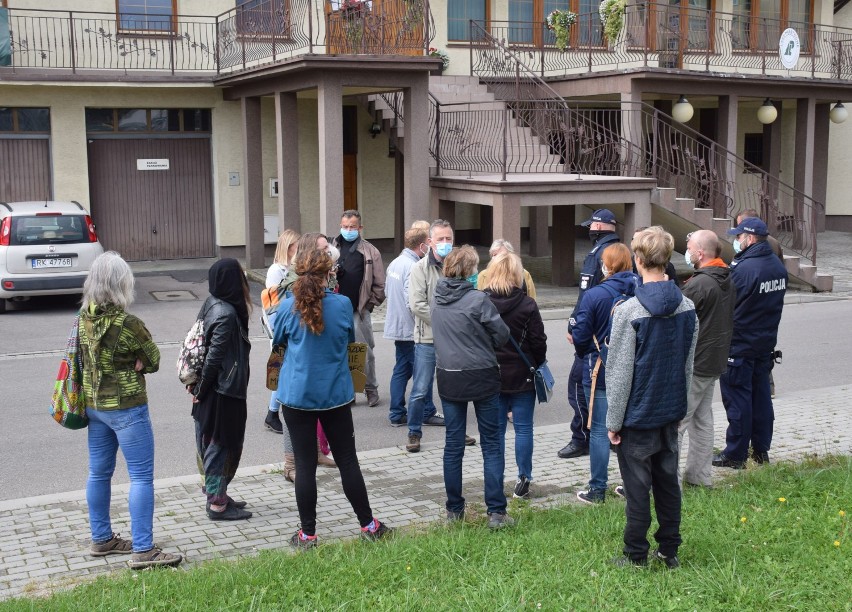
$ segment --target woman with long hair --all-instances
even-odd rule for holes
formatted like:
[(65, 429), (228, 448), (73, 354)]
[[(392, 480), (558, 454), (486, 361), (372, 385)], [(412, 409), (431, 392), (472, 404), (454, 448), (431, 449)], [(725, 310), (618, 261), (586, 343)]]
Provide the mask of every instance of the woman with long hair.
[[(114, 554), (132, 554), (129, 564), (134, 570), (155, 566), (172, 566), (181, 563), (182, 555), (164, 552), (153, 543), (154, 485), (154, 437), (149, 412), (145, 375), (159, 370), (160, 353), (144, 323), (126, 310), (134, 300), (134, 276), (128, 264), (116, 252), (108, 251), (96, 257), (84, 284), (78, 331), (81, 348), (84, 393), (88, 423), (89, 474), (86, 489), (92, 540), (90, 555), (98, 557)], [(129, 502), (131, 541), (123, 539), (112, 531), (110, 516), (111, 483), (119, 447), (125, 459), (130, 479)]]
[(500, 441), (505, 455), (505, 437), (509, 414), (513, 414), (513, 424), (515, 435), (515, 456), (518, 472), (513, 494), (517, 498), (524, 498), (528, 495), (532, 472), (533, 438), (533, 419), (536, 397), (534, 374), (529, 368), (539, 368), (546, 360), (547, 340), (541, 316), (535, 300), (523, 291), (524, 271), (520, 257), (510, 251), (496, 255), (489, 263), (486, 269), (486, 282), (482, 289), (488, 294), (511, 334), (511, 340), (497, 349), (497, 360), (500, 367)]
[[(588, 490), (577, 492), (578, 500), (591, 504), (605, 502), (607, 486), (610, 446), (606, 425), (608, 406), (606, 390), (606, 369), (607, 351), (613, 311), (617, 304), (634, 295), (640, 279), (631, 271), (633, 266), (630, 250), (623, 243), (615, 243), (606, 247), (601, 255), (603, 281), (585, 293), (575, 317), (576, 321), (572, 329), (575, 350), (583, 360), (583, 385), (591, 416), (589, 455), (591, 477)], [(592, 381), (597, 366), (594, 392), (592, 388)], [(620, 495), (621, 489), (616, 487), (616, 493)]]
[(351, 407), (355, 397), (348, 365), (348, 344), (355, 340), (352, 304), (348, 298), (334, 293), (328, 288), (332, 267), (332, 257), (324, 250), (313, 248), (297, 254), (295, 268), (298, 278), (292, 286), (292, 295), (282, 303), (275, 327), (274, 344), (287, 347), (276, 398), (282, 406), (282, 413), (292, 440), (298, 477), (295, 484), (297, 504), (301, 526), (289, 541), (296, 549), (306, 549), (316, 546), (317, 461), (316, 440), (317, 423), (321, 423), (338, 466), (344, 492), (358, 518), (362, 537), (373, 540), (379, 539), (389, 534), (392, 530), (373, 516), (356, 452)]
[(197, 317), (202, 319), (207, 349), (199, 381), (189, 389), (193, 396), (192, 415), (195, 421), (196, 440), (198, 463), (204, 477), (208, 517), (212, 520), (243, 520), (251, 517), (252, 513), (244, 509), (247, 503), (229, 498), (227, 491), (239, 465), (242, 452), (246, 425), (250, 343), (248, 336), (248, 325), (251, 303), (248, 283), (244, 272), (238, 260), (227, 258), (214, 263), (208, 273), (209, 295)]

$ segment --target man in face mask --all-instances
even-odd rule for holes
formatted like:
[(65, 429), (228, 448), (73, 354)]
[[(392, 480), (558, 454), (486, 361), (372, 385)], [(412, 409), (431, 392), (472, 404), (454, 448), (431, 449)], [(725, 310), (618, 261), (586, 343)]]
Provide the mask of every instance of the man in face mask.
[(347, 209), (342, 215), (339, 235), (332, 240), (334, 245), (341, 253), (338, 261), (337, 280), (340, 294), (349, 298), (353, 305), (355, 336), (356, 342), (362, 342), (367, 344), (366, 378), (365, 393), (369, 406), (376, 406), (380, 400), (378, 393), (373, 350), (374, 344), (371, 317), (372, 310), (385, 301), (385, 273), (380, 253), (376, 247), (360, 236), (362, 228), (360, 211)]
[(781, 318), (788, 277), (787, 271), (767, 242), (768, 229), (760, 218), (745, 218), (727, 234), (736, 237), (735, 248), (738, 252), (731, 264), (731, 278), (736, 288), (736, 300), (733, 324), (733, 331), (726, 371), (720, 376), (720, 389), (729, 424), (725, 449), (711, 461), (714, 466), (738, 469), (744, 468), (751, 448), (751, 457), (758, 463), (767, 463), (773, 434), (774, 411), (770, 391), (769, 376), (773, 366), (777, 333)]
[[(572, 328), (575, 322), (575, 316), (585, 292), (592, 287), (598, 285), (603, 279), (601, 255), (607, 246), (621, 241), (616, 233), (616, 220), (614, 215), (609, 209), (598, 209), (592, 214), (591, 218), (580, 225), (589, 228), (589, 236), (594, 245), (586, 257), (581, 271), (578, 298), (568, 324), (567, 340), (573, 345)], [(568, 400), (574, 412), (571, 423), (572, 437), (570, 442), (557, 453), (560, 458), (574, 458), (589, 454), (590, 431), (587, 426), (588, 418), (588, 409), (583, 387), (583, 360), (575, 353), (573, 365), (569, 375), (568, 388)]]
[[(405, 247), (398, 257), (390, 263), (387, 270), (386, 286), (387, 304), (383, 338), (394, 340), (396, 359), (390, 383), (390, 404), (389, 419), (392, 426), (401, 427), (408, 422), (405, 396), (407, 383), (411, 379), (414, 367), (415, 344), (414, 339), (414, 318), (408, 304), (408, 292), (411, 268), (428, 253), (428, 230), (413, 228), (405, 232), (404, 242)], [(425, 413), (424, 418), (429, 421), (441, 421), (441, 416), (437, 414), (432, 398), (431, 386), (424, 397)]]

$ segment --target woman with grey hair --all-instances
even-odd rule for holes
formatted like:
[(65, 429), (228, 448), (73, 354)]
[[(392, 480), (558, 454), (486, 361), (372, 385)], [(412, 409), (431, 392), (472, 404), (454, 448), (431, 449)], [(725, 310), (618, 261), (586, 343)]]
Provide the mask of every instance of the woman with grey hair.
[(501, 379), (495, 351), (509, 340), (509, 330), (486, 293), (474, 289), (475, 276), (479, 260), (474, 247), (466, 245), (447, 254), (443, 262), (444, 277), (437, 283), (431, 317), (436, 357), (438, 391), (444, 408), (446, 439), (443, 460), (447, 517), (451, 521), (464, 520), (465, 500), (462, 494), (462, 464), (465, 448), (465, 431), (468, 401), (473, 403), (479, 431), (484, 471), (484, 493), (489, 519), (488, 528), (497, 529), (515, 523), (506, 512), (507, 500), (503, 490), (504, 458), (500, 437), (500, 401)]
[[(86, 490), (92, 538), (91, 555), (98, 557), (113, 554), (132, 554), (129, 564), (132, 569), (177, 565), (183, 560), (181, 555), (164, 552), (153, 543), (154, 490), (153, 486), (154, 440), (148, 405), (144, 375), (159, 370), (160, 353), (144, 323), (126, 310), (134, 300), (134, 276), (129, 266), (116, 252), (108, 251), (95, 258), (85, 284), (78, 331), (81, 348), (84, 394), (88, 419), (89, 475)], [(131, 523), (131, 542), (112, 532), (110, 516), (111, 481), (119, 447), (125, 458), (130, 479), (129, 508)]]
[[(503, 254), (515, 254), (515, 250), (511, 243), (501, 238), (494, 240), (489, 250), (489, 256), (493, 259)], [(521, 289), (524, 294), (535, 300), (537, 295), (535, 285), (529, 272), (524, 267), (522, 270), (523, 275)], [(487, 268), (478, 274), (476, 284), (476, 289), (483, 290), (488, 286), (490, 273)]]

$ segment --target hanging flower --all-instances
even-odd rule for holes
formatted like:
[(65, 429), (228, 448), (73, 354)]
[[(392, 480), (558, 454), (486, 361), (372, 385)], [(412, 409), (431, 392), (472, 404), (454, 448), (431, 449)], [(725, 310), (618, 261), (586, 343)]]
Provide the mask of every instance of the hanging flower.
[(546, 18), (545, 23), (548, 29), (554, 32), (556, 37), (555, 44), (561, 51), (565, 51), (569, 44), (570, 34), (570, 28), (576, 21), (577, 15), (570, 11), (553, 10)]
[(625, 10), (626, 10), (627, 0), (602, 0), (599, 6), (599, 14), (602, 26), (608, 42), (615, 42), (620, 34), (623, 27)]
[(447, 70), (450, 60), (448, 55), (445, 51), (432, 47), (430, 47), (427, 54), (431, 57), (441, 59), (442, 61), (442, 70)]

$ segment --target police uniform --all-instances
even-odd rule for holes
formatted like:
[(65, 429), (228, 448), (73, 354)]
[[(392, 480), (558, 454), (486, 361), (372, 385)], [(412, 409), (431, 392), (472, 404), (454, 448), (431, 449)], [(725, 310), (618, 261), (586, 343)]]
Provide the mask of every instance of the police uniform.
[(755, 457), (760, 462), (766, 459), (772, 442), (774, 414), (769, 380), (788, 278), (786, 269), (767, 242), (756, 242), (737, 255), (731, 265), (731, 277), (737, 292), (732, 338), (727, 370), (720, 378), (720, 389), (729, 424), (726, 436), (726, 446), (721, 456), (714, 460), (714, 464), (729, 467), (739, 467), (747, 460), (750, 443)]

